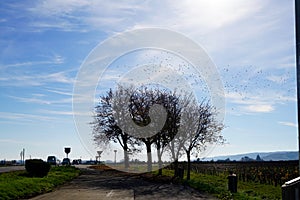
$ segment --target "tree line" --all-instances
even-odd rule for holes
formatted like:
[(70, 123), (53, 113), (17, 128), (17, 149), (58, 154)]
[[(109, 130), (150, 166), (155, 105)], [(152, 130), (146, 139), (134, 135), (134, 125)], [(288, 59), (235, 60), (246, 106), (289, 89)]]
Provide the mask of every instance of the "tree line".
[(179, 157), (185, 154), (187, 158), (187, 178), (190, 179), (191, 155), (199, 157), (209, 144), (218, 143), (223, 143), (224, 139), (221, 134), (224, 125), (216, 119), (217, 112), (213, 106), (204, 98), (199, 102), (193, 99), (191, 94), (178, 95), (176, 91), (170, 91), (164, 88), (142, 86), (136, 89), (132, 87), (126, 87), (118, 85), (115, 91), (111, 89), (104, 95), (100, 96), (99, 101), (95, 107), (94, 121), (92, 123), (93, 133), (93, 137), (96, 144), (102, 147), (108, 145), (112, 142), (120, 145), (124, 153), (124, 165), (125, 169), (129, 169), (129, 154), (141, 152), (143, 146), (146, 146), (147, 158), (147, 170), (152, 172), (152, 148), (156, 148), (159, 170), (160, 175), (162, 172), (162, 158), (164, 154), (170, 157), (176, 168)]

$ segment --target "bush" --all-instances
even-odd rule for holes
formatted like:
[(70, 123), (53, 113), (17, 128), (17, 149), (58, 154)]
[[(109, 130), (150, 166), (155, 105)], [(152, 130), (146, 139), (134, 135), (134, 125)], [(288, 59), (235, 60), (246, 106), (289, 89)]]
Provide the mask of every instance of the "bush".
[(30, 159), (25, 161), (25, 168), (27, 172), (30, 176), (39, 177), (43, 177), (47, 175), (51, 167), (49, 163), (42, 161), (44, 160), (38, 159)]

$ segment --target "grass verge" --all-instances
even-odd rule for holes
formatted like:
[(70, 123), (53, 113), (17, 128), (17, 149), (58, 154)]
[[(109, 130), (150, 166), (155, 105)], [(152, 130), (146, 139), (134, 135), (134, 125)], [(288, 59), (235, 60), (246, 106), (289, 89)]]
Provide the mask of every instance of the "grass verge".
[(19, 171), (4, 173), (0, 174), (0, 200), (11, 199), (16, 199), (27, 198), (35, 196), (44, 193), (52, 191), (56, 187), (65, 183), (66, 182), (71, 180), (76, 177), (80, 174), (80, 170), (73, 167), (66, 167), (60, 166), (62, 167), (52, 167), (50, 171), (46, 177), (41, 178), (29, 177), (26, 171)]
[[(191, 178), (188, 182), (186, 179), (181, 180), (177, 178), (173, 178), (174, 170), (163, 169), (163, 173), (162, 176), (158, 176), (158, 171), (153, 171), (152, 173), (132, 174), (132, 176), (138, 176), (147, 180), (156, 182), (169, 183), (171, 182), (181, 184), (187, 185), (198, 190), (202, 192), (211, 194), (219, 199), (226, 200), (232, 200), (230, 199), (239, 200), (258, 200), (262, 199), (273, 200), (281, 199), (281, 187), (277, 186), (262, 184), (254, 182), (248, 182), (238, 181), (238, 193), (232, 193), (228, 191), (228, 180), (225, 174), (220, 176), (203, 174), (191, 172)], [(91, 167), (99, 170), (116, 170), (104, 165), (100, 165), (96, 166)]]
[[(246, 182), (238, 181), (238, 192), (231, 194), (227, 189), (227, 182), (228, 184), (227, 176), (223, 175), (224, 176), (220, 176), (201, 174), (191, 172), (191, 178), (189, 181), (185, 180), (181, 180), (183, 184), (187, 184), (191, 187), (203, 192), (212, 194), (218, 198), (225, 200), (229, 199), (240, 200), (248, 200), (271, 199), (281, 199), (281, 190), (280, 186), (275, 187), (275, 186), (256, 183), (254, 182)], [(173, 176), (175, 171), (169, 170), (163, 169), (163, 176)]]

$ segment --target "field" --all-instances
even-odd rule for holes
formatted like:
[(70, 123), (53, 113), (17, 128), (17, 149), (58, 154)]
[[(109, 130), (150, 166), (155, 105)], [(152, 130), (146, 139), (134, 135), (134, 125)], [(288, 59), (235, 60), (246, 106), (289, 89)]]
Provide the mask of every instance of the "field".
[(73, 167), (52, 167), (49, 173), (46, 177), (41, 178), (37, 178), (29, 177), (26, 171), (19, 171), (4, 173), (0, 174), (0, 200), (11, 199), (19, 199), (31, 197), (43, 193), (52, 191), (56, 187), (70, 180), (79, 175), (79, 170)]
[(191, 167), (194, 172), (207, 174), (214, 175), (224, 175), (222, 174), (228, 175), (228, 171), (233, 171), (237, 176), (239, 181), (248, 182), (255, 182), (263, 184), (268, 184), (276, 186), (284, 184), (286, 181), (290, 180), (299, 176), (298, 167), (298, 161), (268, 161), (266, 162), (209, 162), (193, 163)]
[[(298, 171), (298, 161), (271, 161), (269, 162), (206, 162), (192, 163), (191, 168), (191, 180), (187, 181), (183, 180), (183, 182), (188, 184), (193, 187), (206, 192), (211, 193), (221, 199), (281, 199), (281, 185), (285, 182), (299, 176)], [(229, 193), (227, 189), (228, 180), (227, 177), (230, 170), (237, 174), (238, 182), (238, 192), (233, 194)], [(162, 174), (170, 176), (174, 173), (172, 164), (164, 170)], [(178, 166), (186, 170), (186, 163), (180, 163)]]

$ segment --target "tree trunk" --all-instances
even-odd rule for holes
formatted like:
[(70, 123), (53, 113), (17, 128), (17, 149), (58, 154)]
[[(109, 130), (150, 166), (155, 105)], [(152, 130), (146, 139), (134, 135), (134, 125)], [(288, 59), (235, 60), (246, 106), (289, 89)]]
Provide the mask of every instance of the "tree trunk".
[(175, 160), (174, 163), (174, 177), (177, 177), (178, 175), (178, 160)]
[(190, 174), (191, 166), (190, 155), (190, 151), (186, 151), (187, 159), (187, 165), (188, 163), (187, 170), (187, 180), (190, 180)]
[(150, 172), (152, 171), (152, 159), (151, 148), (151, 144), (148, 140), (145, 144), (146, 144), (147, 152), (147, 171)]
[(129, 161), (128, 150), (128, 146), (126, 142), (124, 142), (124, 149), (123, 147), (124, 153), (124, 161), (125, 169), (127, 170), (129, 167)]
[(161, 158), (162, 156), (160, 148), (160, 145), (158, 145), (157, 150), (158, 164), (159, 170), (158, 175), (162, 175), (162, 162)]

